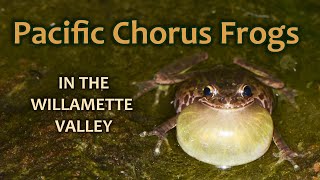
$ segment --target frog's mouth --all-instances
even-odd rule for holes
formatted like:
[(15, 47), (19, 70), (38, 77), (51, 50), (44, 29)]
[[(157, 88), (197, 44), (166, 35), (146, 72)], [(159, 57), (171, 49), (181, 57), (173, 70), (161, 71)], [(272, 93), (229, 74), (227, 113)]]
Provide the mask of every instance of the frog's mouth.
[(253, 98), (251, 99), (232, 101), (224, 101), (220, 99), (214, 99), (209, 101), (205, 98), (201, 98), (200, 100), (199, 98), (199, 102), (211, 108), (218, 109), (229, 109), (227, 110), (233, 109), (237, 109), (244, 108), (248, 106), (249, 106), (254, 103), (254, 99)]

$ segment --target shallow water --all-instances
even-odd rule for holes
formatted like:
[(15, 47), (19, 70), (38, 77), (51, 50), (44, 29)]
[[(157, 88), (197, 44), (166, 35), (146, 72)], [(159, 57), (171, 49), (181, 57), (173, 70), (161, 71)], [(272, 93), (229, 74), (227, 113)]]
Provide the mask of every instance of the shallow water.
[[(270, 179), (301, 179), (319, 177), (313, 167), (315, 163), (320, 161), (320, 112), (320, 75), (319, 30), (320, 26), (319, 13), (320, 4), (317, 0), (272, 2), (236, 1), (206, 1), (202, 2), (184, 1), (162, 1), (157, 3), (149, 1), (86, 1), (82, 0), (65, 2), (61, 0), (43, 1), (2, 1), (0, 3), (0, 73), (0, 178), (35, 179), (58, 179), (64, 177), (114, 179)], [(175, 137), (175, 129), (168, 134), (171, 151), (165, 146), (162, 147), (162, 154), (155, 158), (152, 151), (156, 142), (156, 137), (140, 138), (138, 134), (145, 130), (149, 130), (175, 114), (171, 102), (175, 88), (171, 88), (168, 97), (162, 97), (159, 105), (153, 108), (154, 90), (134, 102), (134, 111), (90, 112), (49, 112), (33, 111), (30, 102), (30, 97), (54, 97), (58, 98), (75, 97), (131, 97), (137, 90), (130, 82), (151, 79), (156, 71), (178, 58), (202, 51), (209, 52), (209, 60), (197, 68), (206, 68), (218, 64), (230, 64), (234, 56), (241, 56), (275, 73), (291, 87), (298, 90), (299, 95), (296, 101), (300, 108), (299, 111), (280, 97), (279, 102), (273, 115), (274, 124), (279, 130), (289, 146), (296, 151), (307, 153), (303, 159), (297, 159), (297, 163), (301, 166), (301, 171), (295, 172), (290, 163), (286, 162), (276, 166), (277, 159), (271, 154), (278, 151), (274, 143), (263, 157), (251, 163), (226, 170), (220, 170), (211, 165), (200, 162), (187, 155), (179, 146)], [(300, 42), (294, 46), (289, 46), (281, 53), (269, 53), (266, 49), (266, 45), (256, 46), (247, 43), (243, 45), (220, 45), (216, 42), (208, 46), (188, 46), (179, 44), (171, 45), (122, 46), (112, 42), (111, 29), (118, 21), (136, 19), (144, 26), (165, 25), (183, 25), (190, 26), (213, 25), (215, 35), (220, 20), (236, 20), (240, 25), (269, 27), (283, 24), (299, 26)], [(31, 45), (27, 40), (18, 46), (14, 46), (12, 36), (13, 20), (27, 20), (33, 24), (47, 26), (53, 23), (59, 24), (65, 19), (88, 19), (93, 25), (104, 25), (107, 38), (104, 46), (89, 45), (69, 46), (41, 46)], [(53, 120), (62, 119), (105, 118), (114, 120), (110, 133), (81, 134), (73, 133), (58, 134)], [(71, 76), (87, 75), (94, 76), (110, 76), (110, 89), (106, 91), (94, 90), (57, 90), (57, 80), (60, 75)]]

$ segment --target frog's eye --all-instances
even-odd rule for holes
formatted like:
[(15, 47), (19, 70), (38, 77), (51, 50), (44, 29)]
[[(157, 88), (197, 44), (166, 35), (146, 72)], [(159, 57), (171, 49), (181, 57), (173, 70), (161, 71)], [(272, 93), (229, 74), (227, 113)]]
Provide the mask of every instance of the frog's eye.
[(206, 96), (211, 96), (215, 94), (217, 92), (215, 92), (213, 87), (211, 86), (206, 86), (203, 90), (203, 94)]
[(242, 96), (245, 97), (251, 97), (252, 95), (252, 91), (250, 86), (246, 85), (244, 87), (243, 85)]

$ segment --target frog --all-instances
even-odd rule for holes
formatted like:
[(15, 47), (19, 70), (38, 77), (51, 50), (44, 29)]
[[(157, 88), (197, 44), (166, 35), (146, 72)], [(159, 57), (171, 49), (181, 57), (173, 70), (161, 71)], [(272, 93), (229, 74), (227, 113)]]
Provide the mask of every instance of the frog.
[[(133, 99), (137, 99), (146, 93), (157, 88), (154, 106), (159, 103), (159, 96), (162, 91), (167, 91), (169, 85), (180, 85), (175, 94), (173, 105), (176, 111), (175, 115), (150, 131), (145, 131), (140, 133), (140, 137), (153, 136), (159, 137), (154, 150), (154, 155), (159, 155), (161, 145), (165, 142), (168, 146), (167, 133), (177, 126), (177, 137), (178, 135), (178, 122), (184, 111), (194, 105), (195, 112), (210, 108), (218, 112), (226, 110), (230, 112), (251, 107), (255, 104), (255, 106), (264, 110), (271, 116), (276, 103), (275, 91), (286, 97), (292, 105), (298, 108), (295, 101), (298, 92), (286, 86), (284, 82), (271, 74), (264, 69), (249, 63), (241, 57), (234, 57), (232, 66), (219, 65), (205, 70), (188, 71), (194, 66), (208, 59), (208, 53), (203, 52), (182, 58), (168, 65), (161, 69), (155, 74), (153, 79), (140, 82), (132, 82), (140, 88)], [(273, 140), (280, 153), (273, 153), (279, 159), (276, 164), (286, 161), (290, 162), (295, 170), (299, 170), (300, 166), (296, 163), (295, 158), (304, 156), (303, 154), (293, 151), (285, 142), (277, 129), (272, 127), (270, 135), (270, 143)], [(258, 157), (262, 156), (267, 150), (271, 144), (266, 144), (262, 153)], [(218, 167), (224, 169), (232, 167), (223, 165)], [(199, 159), (192, 155), (192, 156), (201, 161), (206, 162), (206, 158)], [(200, 113), (195, 116), (203, 116)], [(208, 158), (212, 154), (206, 154)], [(201, 104), (196, 106), (195, 104)]]

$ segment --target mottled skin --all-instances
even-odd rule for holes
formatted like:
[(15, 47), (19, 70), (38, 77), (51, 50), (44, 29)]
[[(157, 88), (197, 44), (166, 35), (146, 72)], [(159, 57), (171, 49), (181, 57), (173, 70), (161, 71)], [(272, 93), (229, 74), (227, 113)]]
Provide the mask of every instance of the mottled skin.
[[(233, 109), (247, 106), (253, 103), (257, 103), (270, 112), (271, 115), (274, 105), (274, 96), (271, 88), (278, 89), (292, 102), (294, 102), (294, 91), (284, 87), (284, 83), (268, 74), (264, 70), (249, 64), (241, 59), (237, 58), (234, 59), (234, 63), (240, 66), (232, 66), (228, 67), (222, 66), (217, 66), (207, 71), (186, 73), (181, 73), (192, 66), (208, 58), (206, 53), (202, 53), (182, 59), (164, 68), (158, 72), (153, 80), (143, 82), (138, 84), (142, 90), (133, 98), (136, 98), (153, 89), (160, 85), (168, 85), (183, 82), (178, 90), (177, 90), (174, 102), (174, 106), (176, 110), (176, 115), (157, 127), (153, 131), (140, 133), (141, 137), (155, 135), (160, 137), (155, 149), (155, 154), (159, 154), (161, 145), (163, 140), (167, 141), (166, 138), (166, 133), (176, 126), (177, 117), (182, 110), (189, 105), (195, 102), (200, 102), (205, 105), (218, 109)], [(299, 167), (292, 158), (301, 156), (291, 150), (282, 139), (279, 133), (274, 129), (273, 139), (280, 152), (276, 156), (280, 158), (278, 163), (288, 159), (297, 171)], [(243, 96), (242, 93), (245, 86), (249, 86), (252, 91), (252, 96)], [(204, 95), (203, 89), (206, 87), (212, 88), (213, 95), (208, 96)], [(159, 93), (157, 93), (157, 98), (159, 97)]]
[[(232, 66), (230, 67), (218, 66), (207, 72), (199, 74), (196, 78), (192, 78), (185, 81), (180, 87), (176, 94), (174, 102), (175, 107), (177, 113), (178, 113), (187, 106), (191, 104), (196, 101), (202, 102), (204, 104), (213, 108), (230, 109), (238, 108), (246, 106), (255, 102), (259, 103), (259, 104), (270, 112), (272, 112), (273, 97), (271, 89), (262, 84), (257, 80), (252, 77), (251, 73), (244, 71), (240, 67)], [(241, 96), (243, 89), (247, 84), (251, 87), (253, 96), (248, 97)], [(210, 97), (204, 96), (203, 91), (203, 87), (210, 87), (216, 93)]]

